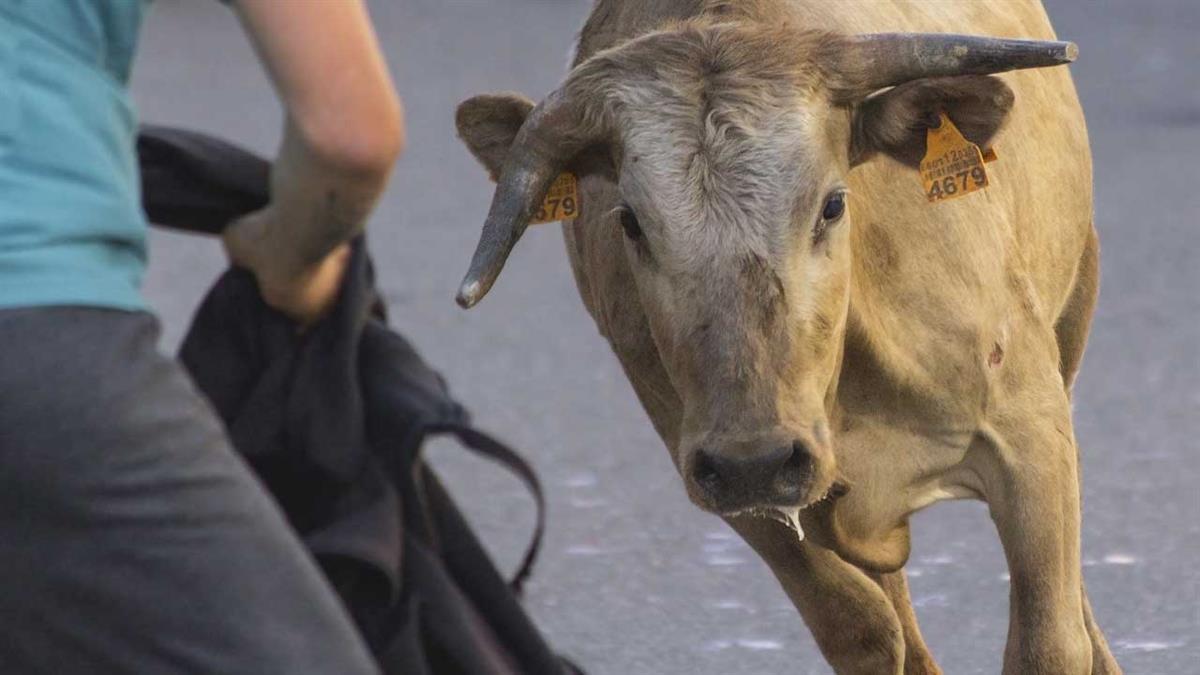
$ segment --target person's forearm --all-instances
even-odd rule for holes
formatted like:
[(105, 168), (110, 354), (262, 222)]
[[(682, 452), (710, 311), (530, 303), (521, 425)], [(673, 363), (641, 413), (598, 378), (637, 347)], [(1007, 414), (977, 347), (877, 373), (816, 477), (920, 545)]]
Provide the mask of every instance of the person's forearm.
[(270, 206), (264, 214), (264, 244), (276, 254), (271, 264), (274, 276), (291, 276), (313, 265), (337, 246), (359, 233), (386, 184), (397, 150), (385, 150), (372, 160), (359, 159), (352, 161), (324, 156), (308, 142), (296, 124), (289, 121), (278, 156), (272, 168)]
[(301, 273), (359, 231), (381, 193), (404, 142), (402, 109), (362, 0), (287, 3), (276, 0), (239, 0), (235, 6), (280, 96), (286, 119), (284, 139), (272, 170), (271, 202), (250, 229), (258, 247), (244, 258), (260, 278), (282, 283)]

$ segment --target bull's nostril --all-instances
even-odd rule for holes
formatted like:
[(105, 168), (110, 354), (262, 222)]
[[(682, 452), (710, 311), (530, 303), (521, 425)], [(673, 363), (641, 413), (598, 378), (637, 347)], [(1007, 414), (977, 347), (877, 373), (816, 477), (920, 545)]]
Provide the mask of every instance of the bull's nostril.
[(804, 478), (811, 471), (812, 463), (812, 457), (805, 444), (799, 440), (795, 440), (792, 445), (792, 451), (785, 463), (783, 468), (784, 472), (790, 475), (794, 475), (798, 478)]
[(706, 490), (710, 491), (714, 491), (718, 488), (721, 481), (719, 472), (715, 463), (710, 455), (705, 450), (698, 450), (693, 465), (693, 478), (697, 484)]

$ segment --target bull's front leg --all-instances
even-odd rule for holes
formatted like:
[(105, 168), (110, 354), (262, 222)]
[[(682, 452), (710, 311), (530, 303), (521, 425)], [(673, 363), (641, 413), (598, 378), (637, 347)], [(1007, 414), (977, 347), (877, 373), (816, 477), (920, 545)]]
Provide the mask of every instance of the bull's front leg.
[(1002, 671), (1007, 675), (1085, 675), (1092, 672), (1092, 642), (1086, 629), (1080, 555), (1080, 501), (1076, 450), (1065, 392), (1047, 387), (1037, 391), (1026, 391), (996, 410), (970, 451), (1005, 552), (1011, 577), (1009, 632)]
[(901, 569), (894, 572), (881, 574), (871, 573), (871, 577), (879, 584), (889, 599), (901, 624), (905, 646), (904, 673), (908, 675), (938, 675), (942, 672), (924, 641), (912, 603), (905, 571)]
[(772, 520), (755, 517), (729, 518), (730, 523), (768, 564), (799, 611), (827, 661), (839, 675), (873, 675), (884, 674), (933, 675), (940, 672), (921, 639), (902, 572), (872, 577), (841, 559), (834, 552), (809, 542), (800, 542), (787, 527)]
[(1085, 623), (1092, 646), (1092, 675), (1121, 675), (1122, 671), (1111, 651), (1106, 639), (1095, 620), (1085, 586), (1081, 589), (1083, 604)]

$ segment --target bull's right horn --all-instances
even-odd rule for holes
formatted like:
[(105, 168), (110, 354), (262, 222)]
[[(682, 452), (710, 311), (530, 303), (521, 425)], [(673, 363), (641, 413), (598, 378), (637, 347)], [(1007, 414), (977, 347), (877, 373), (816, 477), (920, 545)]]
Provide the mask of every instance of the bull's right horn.
[(508, 257), (555, 178), (571, 158), (593, 140), (594, 133), (585, 132), (584, 113), (579, 104), (568, 95), (568, 82), (549, 95), (531, 111), (515, 137), (497, 181), (496, 190), (468, 271), (461, 284), (456, 300), (461, 307), (470, 308), (480, 301), (493, 285)]

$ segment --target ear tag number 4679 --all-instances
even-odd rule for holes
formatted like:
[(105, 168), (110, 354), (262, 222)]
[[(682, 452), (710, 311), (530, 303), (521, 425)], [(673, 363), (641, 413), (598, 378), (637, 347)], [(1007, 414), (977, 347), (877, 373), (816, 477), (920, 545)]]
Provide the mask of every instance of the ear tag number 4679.
[(545, 198), (537, 211), (530, 220), (531, 225), (551, 222), (571, 220), (577, 217), (579, 212), (579, 200), (576, 176), (569, 172), (563, 172), (555, 180), (549, 189)]
[(927, 130), (927, 151), (920, 165), (920, 172), (926, 197), (932, 203), (953, 199), (985, 188), (990, 184), (984, 162), (996, 159), (995, 153), (990, 148), (985, 152), (965, 138), (943, 111), (940, 115), (940, 126)]

